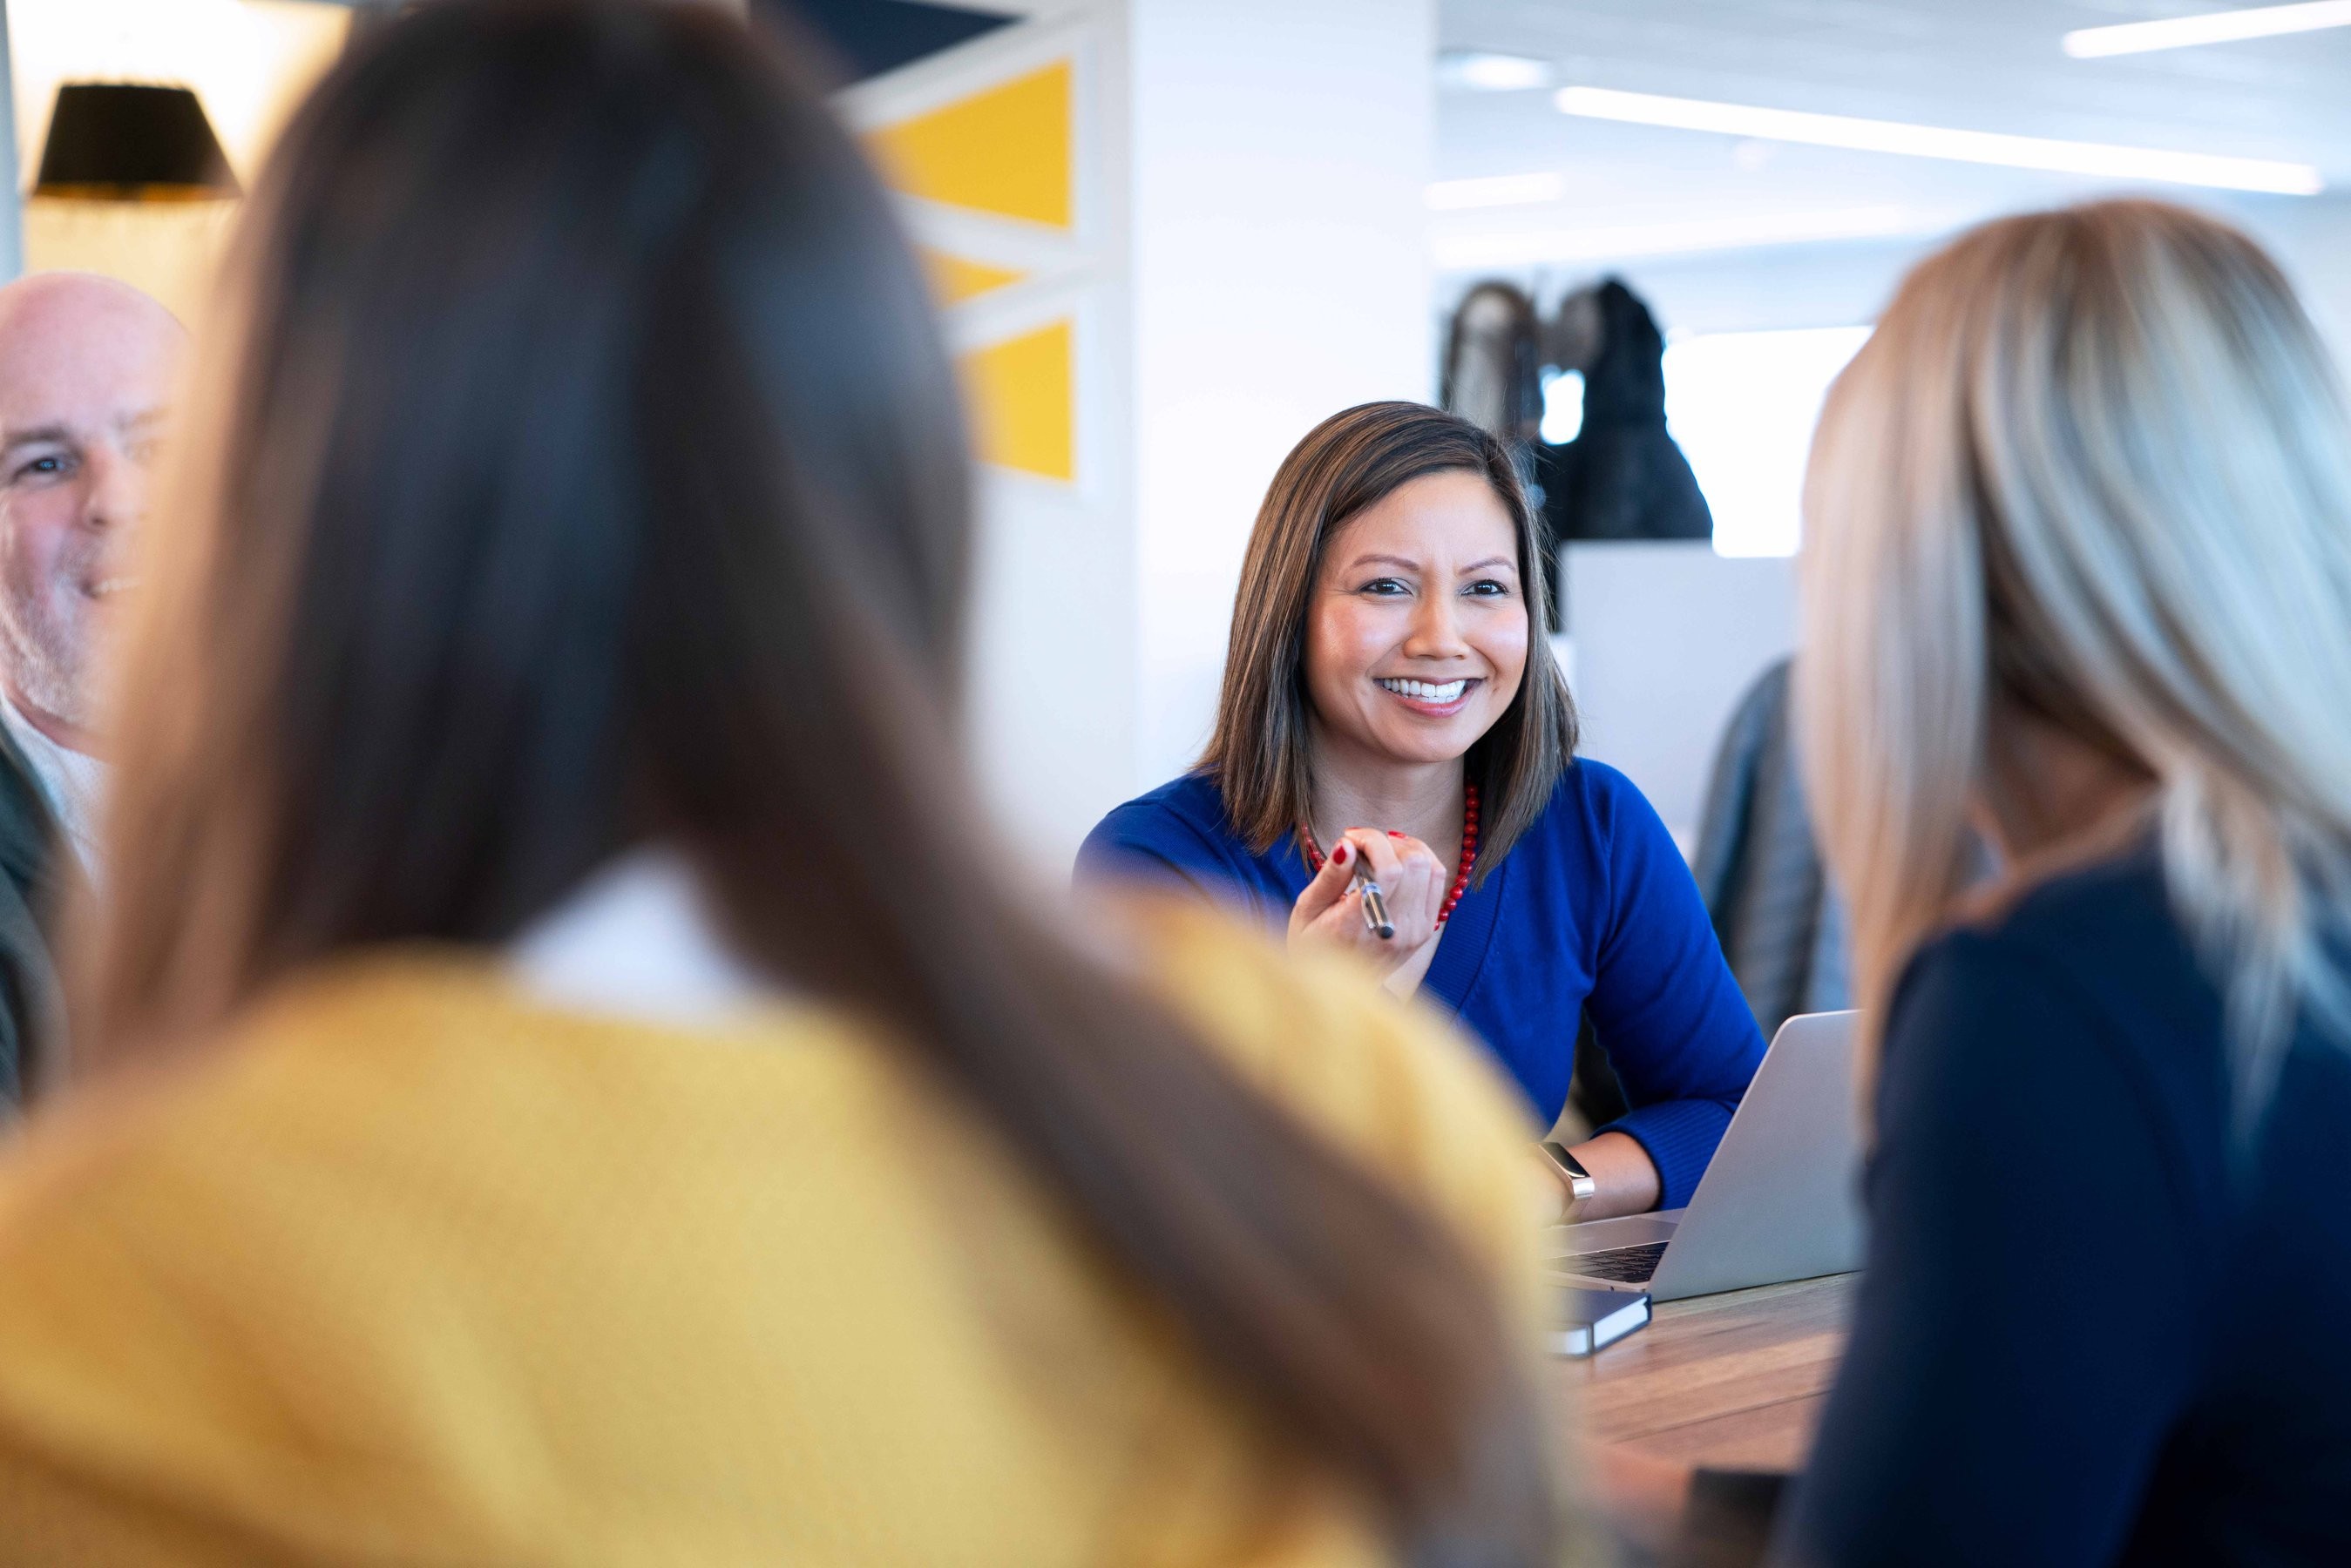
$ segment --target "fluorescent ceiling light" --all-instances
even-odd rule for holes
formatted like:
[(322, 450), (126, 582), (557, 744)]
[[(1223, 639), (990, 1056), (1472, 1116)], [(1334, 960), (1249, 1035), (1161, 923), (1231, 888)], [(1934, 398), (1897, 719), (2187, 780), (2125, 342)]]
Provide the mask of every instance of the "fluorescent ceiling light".
[(2351, 26), (2351, 0), (2316, 0), (2307, 3), (2220, 11), (2167, 19), (2080, 29), (2064, 34), (2060, 43), (2067, 55), (2076, 57), (2099, 57), (2205, 45)]
[(1432, 244), (1432, 259), (1442, 271), (1504, 267), (1560, 262), (1593, 262), (1791, 244), (1886, 237), (1934, 232), (1945, 226), (1942, 221), (1898, 205), (1756, 213), (1630, 225), (1440, 236)]
[(2296, 195), (2314, 195), (2325, 187), (2318, 169), (2305, 164), (1970, 130), (1580, 87), (1562, 88), (1554, 101), (1562, 113), (1583, 117), (1871, 151), (2031, 169)]
[(1543, 59), (1508, 54), (1456, 50), (1438, 56), (1437, 77), (1440, 86), (1480, 91), (1510, 91), (1548, 88), (1553, 80), (1552, 66)]
[(1464, 179), (1435, 182), (1426, 187), (1426, 199), (1429, 209), (1444, 211), (1540, 203), (1557, 200), (1563, 194), (1564, 183), (1562, 174), (1547, 171), (1525, 174)]

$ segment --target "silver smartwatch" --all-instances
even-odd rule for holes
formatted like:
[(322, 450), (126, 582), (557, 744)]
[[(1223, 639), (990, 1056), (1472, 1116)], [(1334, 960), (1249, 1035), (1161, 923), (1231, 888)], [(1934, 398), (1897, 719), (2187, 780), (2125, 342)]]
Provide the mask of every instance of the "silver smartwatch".
[(1555, 1141), (1544, 1140), (1539, 1146), (1541, 1154), (1567, 1183), (1573, 1201), (1579, 1203), (1588, 1200), (1596, 1195), (1597, 1181), (1564, 1146)]

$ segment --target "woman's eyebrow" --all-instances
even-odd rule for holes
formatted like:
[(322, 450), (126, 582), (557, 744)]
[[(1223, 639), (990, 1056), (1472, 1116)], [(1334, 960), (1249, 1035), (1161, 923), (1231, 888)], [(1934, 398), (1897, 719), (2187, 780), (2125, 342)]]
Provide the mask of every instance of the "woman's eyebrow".
[(1409, 558), (1383, 554), (1365, 554), (1353, 558), (1349, 564), (1350, 570), (1368, 565), (1382, 563), (1415, 571), (1421, 569), (1418, 562)]
[(1508, 556), (1492, 556), (1458, 568), (1463, 574), (1499, 567), (1516, 571), (1517, 563)]

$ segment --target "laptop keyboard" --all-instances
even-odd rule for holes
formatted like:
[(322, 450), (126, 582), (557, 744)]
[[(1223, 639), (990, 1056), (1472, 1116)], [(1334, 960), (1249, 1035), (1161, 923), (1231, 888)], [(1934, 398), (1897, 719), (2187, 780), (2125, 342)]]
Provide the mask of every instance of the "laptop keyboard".
[(1583, 1253), (1555, 1260), (1553, 1266), (1564, 1272), (1629, 1283), (1645, 1282), (1654, 1274), (1668, 1242), (1655, 1242)]

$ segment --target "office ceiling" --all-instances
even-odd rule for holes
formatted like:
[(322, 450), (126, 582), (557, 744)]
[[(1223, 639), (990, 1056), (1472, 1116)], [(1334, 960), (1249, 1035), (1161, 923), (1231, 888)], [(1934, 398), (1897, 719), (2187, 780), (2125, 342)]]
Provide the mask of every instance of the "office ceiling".
[[(2328, 179), (2328, 200), (2351, 199), (2351, 28), (2135, 56), (2076, 61), (2060, 51), (2060, 35), (2075, 28), (2219, 8), (2206, 0), (1440, 0), (1440, 48), (1531, 56), (1552, 63), (1557, 82), (1966, 129), (2314, 163)], [(1931, 234), (1990, 213), (2113, 188), (2085, 178), (1572, 119), (1556, 111), (1549, 88), (1488, 93), (1440, 88), (1435, 177), (1443, 180), (1556, 171), (1562, 184), (1557, 201), (1434, 213), (1439, 269), (1456, 273), (1552, 259), (1573, 263), (1622, 234), (1628, 254), (1687, 248), (1674, 237), (1694, 224), (1719, 223), (1728, 233)], [(2296, 200), (2147, 186), (2222, 207)]]

